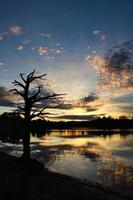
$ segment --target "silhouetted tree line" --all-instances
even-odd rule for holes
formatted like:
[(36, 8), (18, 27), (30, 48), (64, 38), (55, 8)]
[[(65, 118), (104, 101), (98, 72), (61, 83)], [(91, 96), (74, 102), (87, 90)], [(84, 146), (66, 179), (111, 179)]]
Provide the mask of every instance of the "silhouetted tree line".
[(23, 131), (23, 120), (20, 116), (20, 115), (14, 112), (12, 113), (8, 113), (6, 112), (1, 115), (0, 116), (0, 140), (1, 138), (2, 142), (5, 142), (18, 143), (19, 141), (22, 137)]
[(129, 119), (125, 116), (120, 116), (119, 119), (115, 119), (111, 117), (107, 117), (99, 118), (95, 120), (90, 121), (89, 123), (89, 127), (104, 128), (102, 129), (106, 128), (111, 129), (117, 128), (121, 129), (125, 128), (125, 129), (129, 128), (133, 128), (133, 119)]
[[(124, 129), (133, 128), (133, 119), (129, 119), (124, 116), (119, 117), (119, 119), (114, 119), (110, 117), (106, 117), (100, 118), (90, 121), (73, 121), (63, 122), (65, 121), (55, 122), (39, 119), (31, 121), (30, 126), (30, 131), (32, 135), (40, 138), (46, 134), (50, 134), (52, 128), (53, 129), (70, 129), (82, 127), (87, 128), (92, 128), (111, 129), (116, 129), (114, 128)], [(24, 119), (18, 113), (14, 112), (7, 113), (7, 112), (0, 115), (0, 139), (2, 142), (19, 143), (20, 140), (22, 140), (24, 132)]]
[[(19, 114), (15, 112), (9, 113), (6, 112), (0, 115), (0, 140), (3, 142), (15, 143), (19, 143), (20, 140), (22, 140), (25, 132), (25, 123), (24, 118), (22, 118)], [(30, 133), (33, 135), (31, 136), (41, 137), (46, 134), (45, 125), (46, 122), (43, 120), (38, 119), (31, 122), (30, 127)]]
[(90, 128), (98, 128), (105, 129), (124, 128), (133, 128), (133, 119), (129, 119), (125, 116), (122, 116), (118, 118), (120, 119), (115, 119), (111, 117), (107, 117), (99, 118), (89, 121), (73, 121), (63, 122), (65, 121), (55, 122), (49, 121), (45, 122), (45, 126), (47, 129), (52, 128), (63, 129), (68, 128), (68, 129), (81, 127)]

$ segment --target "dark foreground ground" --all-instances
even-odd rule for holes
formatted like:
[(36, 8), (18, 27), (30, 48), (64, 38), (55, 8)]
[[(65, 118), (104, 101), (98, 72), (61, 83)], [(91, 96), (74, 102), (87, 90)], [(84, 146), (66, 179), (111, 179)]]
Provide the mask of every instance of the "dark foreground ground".
[(112, 192), (111, 191), (101, 187), (100, 185), (95, 185), (91, 183), (83, 183), (76, 179), (67, 176), (49, 172), (43, 168), (42, 164), (35, 160), (31, 160), (28, 162), (24, 163), (20, 160), (16, 158), (6, 154), (0, 152), (0, 200), (67, 200), (65, 199), (72, 200), (122, 200), (131, 199)]

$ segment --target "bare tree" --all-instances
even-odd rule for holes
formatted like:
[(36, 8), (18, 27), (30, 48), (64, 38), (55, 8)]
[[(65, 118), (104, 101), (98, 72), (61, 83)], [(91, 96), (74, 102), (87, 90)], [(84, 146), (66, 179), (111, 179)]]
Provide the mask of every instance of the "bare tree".
[[(32, 92), (31, 89), (31, 85), (33, 85), (36, 81), (41, 80), (47, 75), (45, 74), (41, 74), (43, 75), (37, 76), (35, 74), (35, 69), (34, 71), (30, 73), (26, 76), (24, 74), (20, 73), (20, 75), (21, 81), (14, 80), (12, 83), (15, 84), (13, 85), (20, 88), (18, 89), (15, 88), (11, 90), (15, 94), (19, 96), (23, 99), (23, 103), (22, 106), (18, 106), (18, 109), (22, 111), (21, 114), (25, 115), (24, 116), (25, 122), (23, 138), (22, 137), (23, 145), (23, 153), (22, 158), (27, 159), (31, 158), (30, 157), (30, 124), (32, 119), (37, 117), (41, 117), (44, 115), (48, 114), (50, 113), (44, 112), (47, 108), (54, 108), (59, 106), (62, 104), (58, 104), (53, 106), (49, 106), (48, 104), (40, 109), (39, 107), (38, 109), (38, 104), (43, 101), (55, 100), (55, 99), (64, 94), (56, 94), (52, 92), (46, 92), (42, 93), (43, 87), (44, 86), (38, 83), (37, 86), (36, 91)], [(57, 101), (58, 103), (61, 101)]]

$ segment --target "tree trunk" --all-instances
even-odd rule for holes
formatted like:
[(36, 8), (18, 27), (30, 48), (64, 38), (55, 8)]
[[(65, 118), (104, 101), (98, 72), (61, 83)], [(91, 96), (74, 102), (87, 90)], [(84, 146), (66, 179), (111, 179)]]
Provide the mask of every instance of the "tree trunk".
[(23, 144), (23, 153), (22, 158), (26, 160), (30, 159), (30, 123), (29, 122), (25, 122), (25, 125), (24, 132), (22, 140)]

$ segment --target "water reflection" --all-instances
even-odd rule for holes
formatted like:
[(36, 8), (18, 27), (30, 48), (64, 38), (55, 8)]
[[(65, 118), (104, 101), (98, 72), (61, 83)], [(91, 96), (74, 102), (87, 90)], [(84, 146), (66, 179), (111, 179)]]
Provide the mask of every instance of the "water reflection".
[(54, 130), (50, 136), (46, 136), (42, 137), (40, 142), (40, 146), (45, 146), (45, 148), (48, 148), (50, 153), (49, 160), (46, 166), (50, 169), (48, 170), (56, 171), (60, 173), (66, 174), (77, 177), (83, 179), (92, 180), (90, 181), (98, 182), (107, 186), (111, 186), (115, 190), (122, 192), (120, 193), (126, 192), (131, 195), (133, 195), (132, 189), (133, 179), (133, 160), (132, 156), (133, 150), (133, 134), (125, 134), (125, 136), (123, 131), (118, 134), (118, 130), (114, 130), (112, 134), (105, 134), (100, 131), (100, 134), (98, 134), (98, 130), (95, 131), (95, 134), (87, 130), (75, 130), (71, 131), (71, 130), (60, 131)]
[[(42, 161), (49, 170), (54, 171), (87, 180), (100, 183), (111, 187), (115, 190), (117, 190), (122, 193), (124, 192), (133, 196), (132, 188), (133, 182), (133, 159), (132, 155), (133, 151), (133, 130), (99, 130), (95, 129), (91, 130), (85, 129), (78, 129), (74, 130), (56, 130), (44, 131), (44, 135), (41, 131), (38, 138), (38, 133), (32, 134), (32, 145), (31, 143), (32, 156)], [(22, 146), (21, 144), (15, 148), (11, 152), (11, 149), (8, 149), (8, 152), (19, 155), (22, 153)]]
[(113, 159), (115, 160), (106, 161), (102, 161), (102, 160), (98, 163), (97, 168), (97, 174), (99, 178), (99, 180), (103, 185), (110, 186), (115, 190), (117, 190), (121, 192), (121, 193), (125, 193), (129, 195), (133, 195), (132, 191), (133, 179), (133, 165), (122, 163), (119, 160), (115, 159), (117, 160)]

